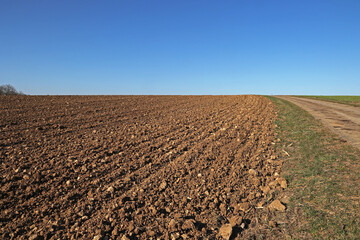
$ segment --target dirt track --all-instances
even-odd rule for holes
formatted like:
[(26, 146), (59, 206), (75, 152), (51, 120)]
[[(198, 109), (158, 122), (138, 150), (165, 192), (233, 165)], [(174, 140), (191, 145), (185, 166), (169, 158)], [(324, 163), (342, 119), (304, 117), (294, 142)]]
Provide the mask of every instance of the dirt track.
[(311, 99), (288, 96), (276, 96), (289, 101), (299, 106), (307, 111), (311, 114), (316, 118), (322, 121), (326, 126), (346, 140), (353, 145), (360, 149), (360, 108), (343, 104)]
[(280, 191), (281, 180), (276, 177), (282, 163), (274, 154), (274, 121), (276, 116), (273, 105), (268, 99), (256, 96), (47, 96), (21, 96), (17, 97), (0, 97), (0, 130), (1, 190), (0, 194), (1, 226), (0, 239), (169, 239), (220, 238), (219, 229), (224, 226), (222, 234), (230, 228), (234, 239), (246, 233), (249, 224), (254, 224), (255, 207), (261, 207), (275, 191)]

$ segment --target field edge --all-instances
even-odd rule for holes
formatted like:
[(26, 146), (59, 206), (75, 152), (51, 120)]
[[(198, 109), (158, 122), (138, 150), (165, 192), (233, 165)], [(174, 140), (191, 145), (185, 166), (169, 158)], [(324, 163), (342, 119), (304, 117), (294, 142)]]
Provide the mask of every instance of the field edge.
[(289, 187), (286, 192), (291, 195), (286, 218), (281, 226), (285, 235), (292, 239), (302, 239), (306, 238), (325, 239), (355, 239), (360, 237), (360, 215), (357, 210), (359, 206), (357, 198), (360, 194), (359, 186), (360, 180), (359, 174), (360, 166), (360, 151), (343, 141), (329, 130), (324, 128), (320, 122), (316, 120), (306, 111), (295, 105), (279, 98), (267, 96), (277, 106), (278, 116), (276, 123), (281, 144), (277, 144), (277, 151), (286, 158), (281, 174), (289, 181)]

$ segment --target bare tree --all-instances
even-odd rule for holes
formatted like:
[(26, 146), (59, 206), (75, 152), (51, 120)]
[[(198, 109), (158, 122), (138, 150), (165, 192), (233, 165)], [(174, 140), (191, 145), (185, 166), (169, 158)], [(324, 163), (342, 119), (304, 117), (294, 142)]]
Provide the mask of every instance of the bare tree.
[(12, 85), (8, 84), (4, 85), (1, 85), (0, 88), (0, 95), (23, 95), (23, 93), (16, 90)]

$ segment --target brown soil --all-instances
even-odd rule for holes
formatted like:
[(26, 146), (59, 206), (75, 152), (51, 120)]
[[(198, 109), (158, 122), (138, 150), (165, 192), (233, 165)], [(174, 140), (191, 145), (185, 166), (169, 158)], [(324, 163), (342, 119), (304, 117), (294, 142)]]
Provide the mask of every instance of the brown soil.
[(257, 222), (254, 217), (274, 192), (282, 189), (276, 179), (282, 163), (274, 154), (274, 121), (276, 116), (273, 105), (267, 98), (256, 96), (6, 96), (0, 98), (0, 132), (1, 189), (0, 196), (1, 226), (0, 239), (218, 239), (229, 235), (235, 239), (245, 236)]
[(299, 106), (307, 111), (315, 117), (315, 118), (320, 120), (331, 130), (353, 145), (360, 149), (360, 108), (343, 104), (325, 101), (303, 98), (288, 96), (278, 96), (278, 97), (289, 101)]

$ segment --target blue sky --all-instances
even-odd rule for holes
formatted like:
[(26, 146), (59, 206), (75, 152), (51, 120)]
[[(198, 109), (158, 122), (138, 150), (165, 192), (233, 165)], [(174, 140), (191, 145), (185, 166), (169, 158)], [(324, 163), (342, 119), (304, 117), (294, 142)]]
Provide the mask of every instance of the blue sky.
[(247, 0), (221, 1), (201, 0), (165, 1), (151, 0), (104, 1), (78, 0), (36, 0), (32, 1), (0, 0), (0, 84), (9, 83), (27, 94), (297, 94), (360, 95), (360, 0)]

